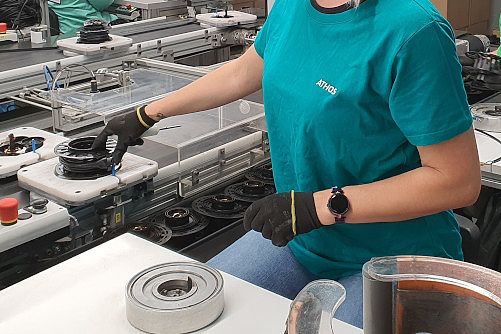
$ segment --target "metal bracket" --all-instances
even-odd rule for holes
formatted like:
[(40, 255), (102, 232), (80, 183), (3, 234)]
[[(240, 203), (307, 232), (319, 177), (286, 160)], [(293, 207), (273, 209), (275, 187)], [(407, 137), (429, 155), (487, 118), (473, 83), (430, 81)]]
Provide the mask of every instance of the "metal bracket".
[(236, 30), (231, 30), (219, 31), (212, 34), (211, 39), (211, 45), (214, 47), (219, 47), (229, 45), (239, 45), (248, 46), (252, 44), (255, 38), (256, 33), (255, 30), (238, 29)]
[(142, 54), (142, 48), (141, 44), (138, 44), (136, 50), (136, 54), (139, 58)]
[[(124, 60), (126, 61), (122, 61), (122, 69), (125, 70), (130, 70), (135, 69), (137, 68), (137, 64), (135, 60)], [(141, 47), (139, 46), (138, 46), (139, 48)]]
[(191, 181), (192, 185), (194, 185), (198, 184), (200, 180), (199, 175), (200, 175), (200, 171), (195, 169), (191, 173)]
[(222, 170), (224, 166), (227, 162), (225, 158), (226, 158), (225, 149), (226, 148), (221, 148), (218, 153), (219, 171), (223, 171)]
[(193, 169), (191, 173), (191, 178), (185, 178), (178, 182), (177, 191), (178, 196), (182, 198), (183, 198), (187, 187), (192, 187), (198, 184), (199, 184), (200, 180), (199, 175), (200, 175), (200, 171), (196, 169)]
[(170, 62), (174, 63), (174, 52), (173, 50), (164, 51), (162, 55), (163, 61)]
[(162, 49), (162, 44), (161, 40), (157, 40), (157, 53), (161, 53)]

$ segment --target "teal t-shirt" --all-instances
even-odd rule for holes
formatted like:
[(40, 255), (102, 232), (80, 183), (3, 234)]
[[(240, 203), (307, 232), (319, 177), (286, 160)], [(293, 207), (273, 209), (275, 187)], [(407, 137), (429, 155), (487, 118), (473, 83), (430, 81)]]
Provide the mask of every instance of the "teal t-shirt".
[[(366, 184), (408, 172), (421, 166), (420, 158), (416, 147), (436, 144), (450, 139), (470, 129), (472, 120), (461, 76), (461, 67), (457, 58), (453, 30), (428, 0), (366, 0), (358, 8), (335, 14), (324, 14), (315, 9), (309, 0), (277, 0), (254, 45), (257, 52), (264, 60), (263, 83), (264, 102), (277, 192), (302, 191), (317, 191), (337, 186)], [(321, 228), (295, 238), (289, 245), (296, 258), (314, 274), (326, 278), (337, 279), (360, 271), (363, 264), (373, 257), (410, 254), (417, 254), (462, 259), (461, 240), (458, 224), (451, 211), (402, 222), (335, 225)]]
[(114, 0), (61, 0), (61, 4), (57, 4), (49, 1), (49, 7), (57, 14), (59, 22), (59, 29), (62, 34), (70, 34), (75, 35), (78, 29), (83, 27), (83, 22), (88, 19), (101, 19), (106, 21), (109, 23), (119, 18), (116, 15), (105, 12), (100, 12), (112, 4)]

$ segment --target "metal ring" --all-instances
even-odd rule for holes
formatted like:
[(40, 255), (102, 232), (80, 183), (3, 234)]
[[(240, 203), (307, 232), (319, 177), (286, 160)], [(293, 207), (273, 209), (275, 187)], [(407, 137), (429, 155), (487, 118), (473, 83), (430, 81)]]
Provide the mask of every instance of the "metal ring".
[(135, 275), (128, 283), (126, 287), (126, 312), (128, 321), (136, 328), (150, 333), (167, 334), (179, 334), (198, 330), (208, 325), (218, 318), (224, 309), (223, 279), (220, 273), (216, 270), (203, 264), (194, 262), (174, 262), (159, 265), (146, 269)]

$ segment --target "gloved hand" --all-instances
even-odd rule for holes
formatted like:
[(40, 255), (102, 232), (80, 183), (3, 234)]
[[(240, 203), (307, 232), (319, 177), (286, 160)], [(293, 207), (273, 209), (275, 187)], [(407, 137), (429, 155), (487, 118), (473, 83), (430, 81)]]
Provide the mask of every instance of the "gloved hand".
[(118, 116), (110, 120), (102, 131), (93, 142), (92, 149), (105, 149), (106, 145), (107, 137), (113, 135), (118, 135), (118, 141), (115, 149), (112, 154), (113, 162), (116, 164), (120, 163), (124, 154), (129, 146), (142, 145), (144, 141), (139, 137), (157, 122), (146, 115), (144, 105), (135, 111)]
[(309, 232), (323, 226), (318, 219), (314, 202), (313, 193), (294, 193), (295, 223), (295, 234), (293, 230), (292, 197), (291, 193), (274, 194), (266, 197), (255, 202), (247, 209), (244, 215), (244, 227), (246, 231), (254, 230), (262, 233), (263, 237), (271, 240), (273, 245), (283, 247), (297, 235)]

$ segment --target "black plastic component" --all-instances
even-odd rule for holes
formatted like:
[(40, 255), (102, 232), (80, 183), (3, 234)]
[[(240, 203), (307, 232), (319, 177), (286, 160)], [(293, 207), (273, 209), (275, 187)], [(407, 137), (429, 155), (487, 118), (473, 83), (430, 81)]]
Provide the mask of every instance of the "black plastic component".
[(197, 212), (203, 215), (214, 218), (227, 219), (231, 219), (242, 218), (246, 209), (249, 205), (249, 203), (236, 200), (236, 199), (228, 195), (220, 194), (216, 195), (204, 196), (194, 200), (192, 204), (193, 209)]
[[(116, 145), (116, 141), (112, 139), (108, 139), (105, 150), (92, 150), (91, 147), (95, 138), (94, 136), (79, 138), (57, 145), (54, 150), (59, 159), (59, 164), (56, 165), (55, 174), (60, 177), (71, 179), (93, 179), (112, 174), (113, 170), (112, 153)], [(119, 166), (115, 168), (118, 170)]]
[(260, 181), (266, 184), (270, 185), (274, 185), (273, 172), (271, 163), (270, 163), (263, 166), (250, 169), (245, 175), (246, 178), (250, 180)]
[(18, 215), (18, 220), (26, 220), (31, 218), (32, 216), (32, 214), (28, 212), (25, 212)]
[(265, 184), (264, 182), (255, 180), (249, 180), (244, 182), (231, 185), (225, 188), (225, 194), (229, 195), (235, 198), (235, 199), (247, 202), (252, 202), (256, 200), (267, 196), (272, 194), (276, 192), (275, 187), (270, 184)]
[(80, 28), (78, 32), (79, 38), (77, 39), (77, 43), (86, 44), (97, 44), (111, 40), (111, 37), (109, 35), (109, 31), (111, 27), (108, 22), (98, 19), (89, 19), (84, 22), (83, 28)]
[(46, 138), (38, 137), (14, 136), (14, 134), (9, 134), (9, 142), (3, 143), (0, 144), (0, 156), (9, 156), (18, 155), (29, 152), (32, 152), (33, 144), (33, 140), (35, 144), (35, 150), (43, 146), (45, 139)]

